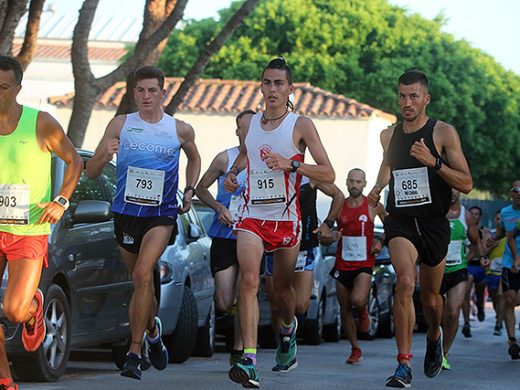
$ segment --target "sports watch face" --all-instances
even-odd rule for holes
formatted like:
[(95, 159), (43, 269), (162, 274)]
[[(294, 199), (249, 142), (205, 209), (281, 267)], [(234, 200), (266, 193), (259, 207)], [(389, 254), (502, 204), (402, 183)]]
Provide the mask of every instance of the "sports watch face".
[(58, 198), (56, 201), (63, 206), (64, 206), (68, 203), (65, 198)]

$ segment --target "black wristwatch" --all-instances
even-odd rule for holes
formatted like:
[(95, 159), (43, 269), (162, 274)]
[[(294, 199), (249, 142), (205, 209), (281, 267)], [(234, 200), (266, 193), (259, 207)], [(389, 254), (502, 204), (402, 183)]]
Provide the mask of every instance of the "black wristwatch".
[(325, 224), (330, 228), (333, 228), (335, 223), (333, 220), (326, 219), (322, 222)]
[(442, 158), (438, 157), (435, 162), (434, 168), (437, 173), (441, 168), (443, 164), (443, 162)]
[(184, 192), (184, 196), (188, 191), (192, 191), (192, 196), (195, 195), (195, 187), (189, 185), (185, 187)]
[(294, 173), (300, 166), (300, 162), (296, 160), (291, 160), (291, 167), (292, 167), (290, 171), (290, 172)]

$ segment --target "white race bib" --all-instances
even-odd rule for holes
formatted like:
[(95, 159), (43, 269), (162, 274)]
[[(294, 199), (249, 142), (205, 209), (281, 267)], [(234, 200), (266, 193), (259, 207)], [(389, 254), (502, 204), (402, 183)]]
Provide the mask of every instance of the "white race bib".
[(363, 261), (367, 260), (367, 245), (366, 236), (342, 236), (342, 259), (345, 261)]
[(237, 221), (240, 215), (240, 213), (242, 205), (242, 196), (240, 195), (232, 195), (231, 198), (229, 206), (229, 210), (232, 217), (233, 221)]
[(0, 225), (29, 225), (29, 220), (30, 200), (29, 185), (27, 184), (0, 184)]
[(407, 207), (424, 205), (432, 203), (428, 175), (428, 171), (426, 167), (422, 167), (420, 168), (402, 169), (393, 171), (395, 204), (396, 207)]
[(308, 255), (307, 251), (300, 251), (298, 254), (297, 260), (295, 268), (295, 272), (300, 272), (304, 271), (306, 264), (306, 262)]
[(165, 172), (161, 170), (156, 170), (132, 167), (129, 166), (127, 172), (127, 178), (124, 198), (126, 202), (146, 206), (159, 206), (162, 202)]
[(273, 171), (269, 169), (263, 170), (251, 170), (250, 174), (251, 194), (251, 204), (256, 205), (265, 205), (279, 203), (286, 203), (286, 189), (283, 171)]
[(462, 257), (463, 241), (451, 241), (448, 247), (448, 251), (446, 259), (446, 264), (447, 266), (451, 266), (458, 265), (462, 263)]

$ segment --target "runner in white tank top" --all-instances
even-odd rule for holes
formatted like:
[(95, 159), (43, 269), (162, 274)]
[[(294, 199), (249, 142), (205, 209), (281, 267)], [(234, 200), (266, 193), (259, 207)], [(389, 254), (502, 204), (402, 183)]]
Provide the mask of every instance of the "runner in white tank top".
[[(264, 250), (273, 251), (274, 262), (273, 279), (274, 294), (283, 322), (280, 332), (280, 344), (276, 356), (276, 364), (283, 373), (296, 367), (296, 337), (297, 322), (294, 316), (295, 306), (295, 294), (292, 284), (300, 240), (300, 216), (298, 198), (301, 174), (318, 183), (333, 183), (335, 178), (334, 172), (314, 125), (309, 118), (289, 113), (289, 108), (293, 108), (289, 98), (294, 89), (291, 72), (283, 57), (270, 62), (264, 70), (262, 77), (261, 90), (265, 103), (265, 112), (246, 118), (248, 131), (242, 146), (241, 151), (227, 175), (224, 184), (227, 191), (234, 192), (237, 187), (236, 174), (247, 168), (246, 206), (240, 219), (235, 226), (237, 233), (237, 251), (240, 274), (239, 311), (244, 347), (244, 358), (230, 368), (229, 375), (233, 381), (247, 387), (260, 387), (256, 361), (258, 306), (257, 297), (260, 265)], [(308, 147), (315, 164), (305, 164), (303, 156)]]

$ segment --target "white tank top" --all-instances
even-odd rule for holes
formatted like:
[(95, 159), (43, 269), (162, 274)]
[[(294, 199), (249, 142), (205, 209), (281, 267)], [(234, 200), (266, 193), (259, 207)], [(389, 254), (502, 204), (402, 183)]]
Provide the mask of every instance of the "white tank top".
[(293, 130), (299, 115), (290, 112), (277, 129), (266, 131), (261, 128), (260, 121), (262, 113), (257, 113), (252, 117), (248, 133), (245, 139), (248, 161), (245, 194), (245, 205), (243, 209), (242, 218), (251, 218), (276, 221), (300, 221), (299, 200), (299, 192), (301, 175), (285, 171), (272, 171), (263, 160), (265, 153), (271, 151), (289, 159), (303, 162), (304, 156), (293, 143)]

